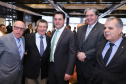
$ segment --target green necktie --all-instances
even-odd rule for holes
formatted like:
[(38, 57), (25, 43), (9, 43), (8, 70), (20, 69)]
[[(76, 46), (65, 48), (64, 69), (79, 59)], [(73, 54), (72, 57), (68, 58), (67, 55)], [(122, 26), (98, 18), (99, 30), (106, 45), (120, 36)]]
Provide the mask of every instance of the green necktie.
[(58, 30), (57, 30), (54, 36), (51, 47), (50, 60), (51, 63), (53, 60), (53, 52), (54, 48), (53, 50), (57, 36), (57, 33), (60, 31)]

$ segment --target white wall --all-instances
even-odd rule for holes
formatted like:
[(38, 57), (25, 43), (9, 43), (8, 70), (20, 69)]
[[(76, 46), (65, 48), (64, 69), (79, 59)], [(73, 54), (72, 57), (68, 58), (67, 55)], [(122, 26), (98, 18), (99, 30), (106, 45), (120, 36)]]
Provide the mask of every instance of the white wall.
[(0, 24), (5, 24), (4, 18), (0, 18)]

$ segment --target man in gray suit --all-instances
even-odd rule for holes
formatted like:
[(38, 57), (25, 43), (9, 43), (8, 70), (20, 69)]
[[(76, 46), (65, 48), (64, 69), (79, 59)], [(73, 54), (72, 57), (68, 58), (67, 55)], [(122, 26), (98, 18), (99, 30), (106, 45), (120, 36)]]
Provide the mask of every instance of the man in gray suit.
[(0, 38), (0, 84), (21, 84), (22, 77), (22, 73), (23, 69), (22, 61), (24, 54), (25, 48), (24, 44), (25, 46), (24, 37), (23, 39), (22, 35), (24, 31), (24, 23), (21, 21), (16, 21), (14, 24), (13, 28), (13, 32), (9, 34), (4, 35), (1, 37)]
[(98, 17), (98, 10), (94, 8), (88, 8), (85, 10), (86, 20), (88, 24), (86, 25), (81, 26), (78, 31), (77, 34), (78, 44), (77, 42), (78, 46), (78, 53), (77, 58), (78, 58), (76, 67), (77, 69), (77, 74), (78, 84), (90, 84), (90, 80), (91, 72), (93, 68), (95, 63), (94, 58), (95, 60), (95, 48), (97, 43), (101, 41), (103, 37), (103, 33), (104, 25), (100, 23), (97, 21)]

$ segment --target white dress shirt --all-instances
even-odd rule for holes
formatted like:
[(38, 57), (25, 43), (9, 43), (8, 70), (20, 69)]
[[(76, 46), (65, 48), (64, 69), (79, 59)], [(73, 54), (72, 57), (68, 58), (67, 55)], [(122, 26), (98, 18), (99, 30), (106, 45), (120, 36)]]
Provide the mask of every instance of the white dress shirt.
[[(40, 53), (40, 37), (39, 33), (36, 33), (35, 35), (36, 41), (36, 45)], [(44, 35), (43, 34), (43, 38), (42, 41), (43, 39), (44, 50), (44, 52), (47, 46), (46, 40), (46, 36)]]
[(97, 22), (97, 21), (91, 26), (88, 25), (85, 36), (85, 40), (86, 39), (93, 28)]
[[(60, 29), (59, 28), (59, 33), (58, 31), (57, 36), (54, 44), (53, 51), (52, 62), (54, 62), (54, 52), (55, 52), (58, 41), (62, 33), (65, 28), (65, 26), (63, 27)], [(54, 38), (56, 31), (53, 35), (52, 39), (51, 40), (51, 45), (52, 47), (52, 42)], [(57, 32), (57, 29), (56, 30)]]

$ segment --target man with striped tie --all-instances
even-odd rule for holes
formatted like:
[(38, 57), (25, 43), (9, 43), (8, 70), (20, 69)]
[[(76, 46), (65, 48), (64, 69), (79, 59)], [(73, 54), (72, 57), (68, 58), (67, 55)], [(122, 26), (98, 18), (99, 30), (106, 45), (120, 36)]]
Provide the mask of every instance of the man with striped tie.
[(23, 39), (22, 35), (24, 31), (24, 23), (21, 21), (16, 21), (14, 24), (13, 28), (13, 32), (9, 34), (4, 35), (1, 37), (0, 38), (0, 84), (21, 84), (22, 76), (23, 72), (22, 74), (23, 68), (22, 63), (23, 55), (24, 57), (25, 45), (24, 47), (25, 43), (24, 38)]

